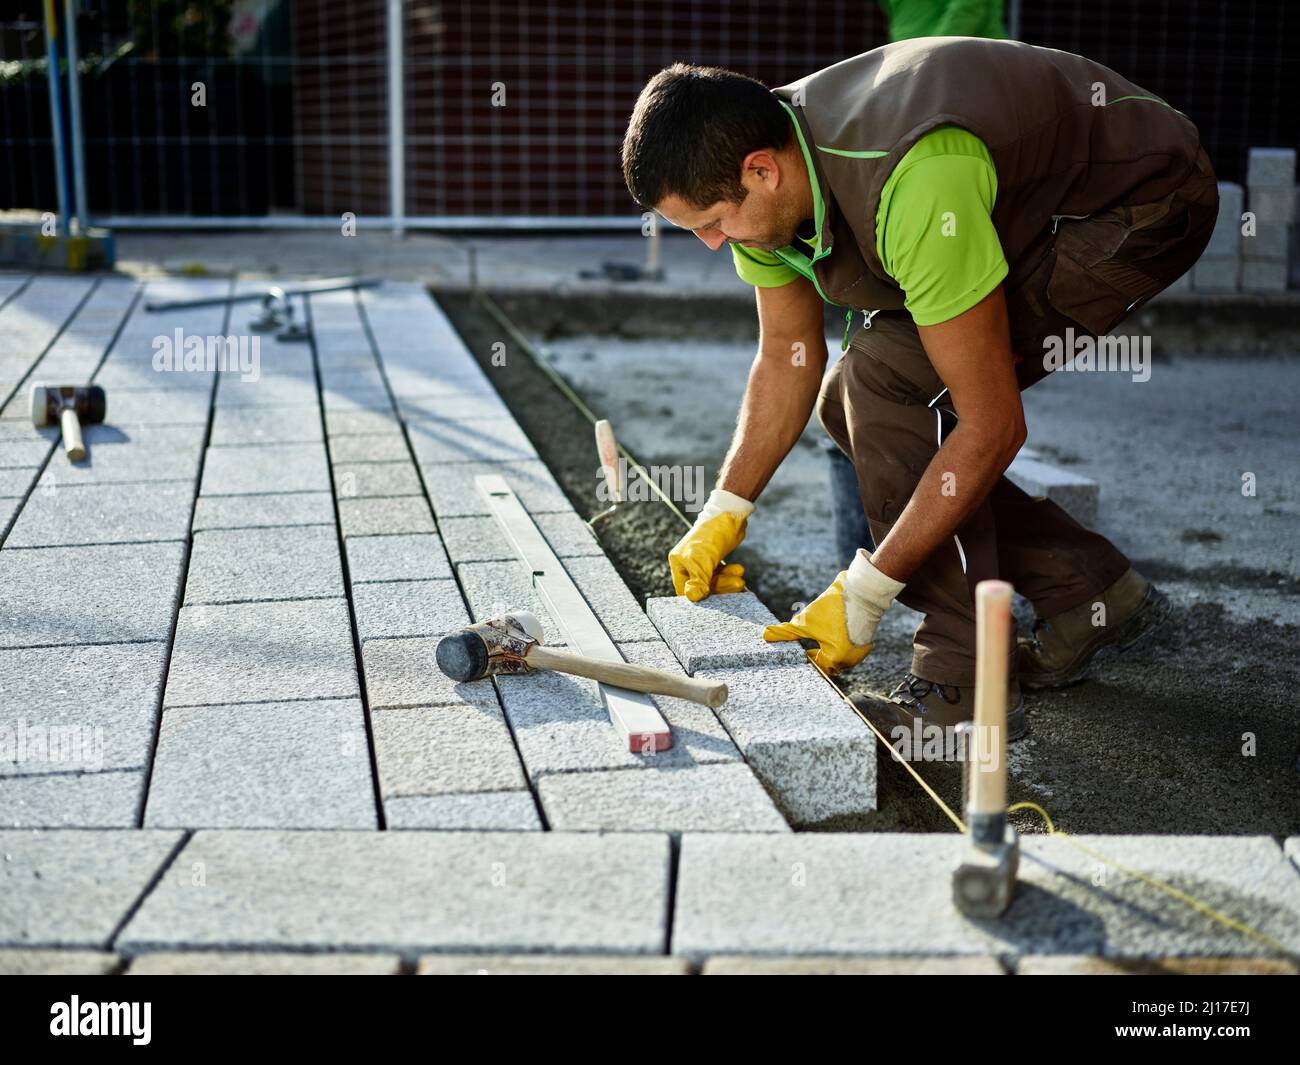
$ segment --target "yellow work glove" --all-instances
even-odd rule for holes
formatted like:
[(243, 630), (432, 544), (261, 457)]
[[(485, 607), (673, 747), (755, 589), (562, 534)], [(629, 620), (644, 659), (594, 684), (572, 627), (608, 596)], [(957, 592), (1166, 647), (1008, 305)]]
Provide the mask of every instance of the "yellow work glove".
[(748, 517), (755, 509), (753, 503), (735, 494), (719, 489), (714, 489), (692, 527), (670, 551), (668, 558), (676, 595), (685, 596), (694, 603), (714, 593), (733, 593), (745, 590), (744, 567), (738, 564), (723, 565), (723, 559), (743, 541)]
[(882, 616), (905, 586), (876, 569), (865, 550), (859, 549), (848, 569), (839, 573), (831, 586), (789, 622), (766, 627), (763, 638), (769, 642), (781, 642), (803, 638), (817, 641), (819, 649), (813, 656), (814, 663), (832, 675), (856, 665), (872, 650), (877, 627)]

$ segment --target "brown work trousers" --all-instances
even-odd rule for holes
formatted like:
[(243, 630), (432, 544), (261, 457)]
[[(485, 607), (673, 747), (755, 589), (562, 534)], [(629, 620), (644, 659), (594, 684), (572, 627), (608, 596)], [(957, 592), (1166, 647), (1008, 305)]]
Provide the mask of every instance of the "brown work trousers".
[[(1217, 184), (1208, 159), (1201, 150), (1196, 169), (1175, 192), (1155, 203), (1117, 206), (1082, 218), (1063, 218), (1010, 267), (1004, 286), (1017, 375), (1022, 391), (1050, 373), (1045, 356), (1049, 339), (1105, 334), (1194, 265), (1207, 244), (1218, 210)], [(1003, 476), (967, 521), (915, 571), (898, 600), (925, 615), (915, 634), (912, 673), (939, 684), (972, 685), (974, 678), (975, 634), (974, 587), (983, 579), (1004, 578), (1032, 603), (1038, 617), (1048, 617), (1086, 602), (1124, 574), (1130, 563), (1104, 536), (1085, 528), (1051, 500), (1032, 498)], [(854, 464), (872, 536), (879, 545), (901, 513), (957, 417), (944, 384), (928, 358), (914, 323), (906, 312), (877, 312), (825, 378), (816, 407), (823, 427)]]

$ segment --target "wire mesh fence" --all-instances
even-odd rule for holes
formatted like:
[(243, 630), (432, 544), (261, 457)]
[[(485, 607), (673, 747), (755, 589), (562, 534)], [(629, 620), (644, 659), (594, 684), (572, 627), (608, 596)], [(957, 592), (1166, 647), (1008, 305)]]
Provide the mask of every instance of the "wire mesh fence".
[[(349, 211), (359, 216), (410, 216), (416, 225), (459, 220), (633, 219), (637, 211), (622, 184), (617, 155), (626, 119), (640, 86), (656, 71), (676, 60), (727, 66), (776, 85), (885, 42), (889, 27), (878, 5), (836, 0), (801, 7), (771, 0), (568, 2), (389, 0), (86, 0), (53, 7), (74, 11), (89, 214), (118, 222), (332, 221)], [(1222, 178), (1240, 179), (1250, 145), (1294, 146), (1300, 138), (1298, 16), (1285, 0), (1170, 0), (1141, 4), (1111, 0), (1046, 0), (1021, 4), (1019, 26), (1023, 40), (1090, 55), (1167, 99), (1195, 119)], [(0, 4), (0, 135), (6, 162), (0, 182), (0, 207), (53, 208), (57, 198), (41, 0), (6, 0)], [(404, 154), (395, 186), (390, 128), (390, 10), (400, 11), (400, 117)]]

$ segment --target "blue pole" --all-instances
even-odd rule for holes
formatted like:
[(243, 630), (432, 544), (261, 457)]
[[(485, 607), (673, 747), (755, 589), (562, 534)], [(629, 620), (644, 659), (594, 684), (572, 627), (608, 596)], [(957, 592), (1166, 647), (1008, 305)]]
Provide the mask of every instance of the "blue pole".
[(44, 24), (47, 49), (49, 90), (52, 128), (52, 138), (55, 160), (60, 230), (60, 236), (69, 235), (69, 196), (61, 86), (57, 17), (53, 0), (44, 0)]

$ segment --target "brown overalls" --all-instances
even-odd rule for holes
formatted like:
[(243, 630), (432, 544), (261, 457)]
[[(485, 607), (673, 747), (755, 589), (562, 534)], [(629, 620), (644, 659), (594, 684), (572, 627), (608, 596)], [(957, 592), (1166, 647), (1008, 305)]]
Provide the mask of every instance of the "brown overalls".
[[(816, 410), (825, 429), (854, 463), (872, 535), (878, 544), (899, 516), (956, 417), (945, 388), (927, 356), (898, 289), (876, 256), (874, 223), (880, 192), (893, 166), (921, 135), (941, 124), (962, 125), (988, 145), (998, 176), (998, 198), (992, 215), (1010, 270), (1003, 284), (1021, 389), (1045, 377), (1045, 338), (1104, 334), (1189, 269), (1207, 244), (1219, 206), (1215, 176), (1190, 120), (1106, 68), (1071, 54), (1011, 42), (934, 37), (887, 45), (773, 91), (792, 106), (813, 156), (825, 206), (822, 247), (812, 265), (823, 298), (846, 307), (876, 312), (825, 379)], [(1055, 503), (1033, 499), (1003, 477), (971, 517), (911, 578), (898, 600), (926, 615), (915, 636), (913, 673), (933, 682), (968, 686), (974, 680), (974, 585), (987, 577), (1009, 580), (1043, 618), (1086, 602), (1124, 573), (1129, 561), (1105, 538), (1082, 527)]]

